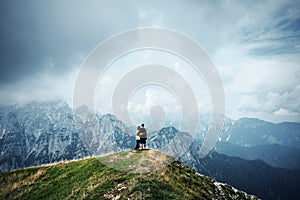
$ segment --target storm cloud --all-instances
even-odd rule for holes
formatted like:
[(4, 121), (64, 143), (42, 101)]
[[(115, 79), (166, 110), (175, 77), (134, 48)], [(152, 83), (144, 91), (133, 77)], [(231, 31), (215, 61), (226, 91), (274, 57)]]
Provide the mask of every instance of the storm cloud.
[(1, 40), (0, 51), (1, 55), (0, 84), (9, 84), (43, 72), (49, 73), (55, 76), (72, 70), (75, 64), (82, 62), (81, 55), (85, 55), (96, 45), (107, 37), (118, 32), (135, 27), (137, 25), (136, 10), (129, 3), (112, 1), (109, 3), (102, 1), (58, 1), (60, 0), (48, 1), (29, 0), (21, 1), (8, 1), (0, 1), (1, 17), (0, 16), (1, 29), (0, 36)]
[[(300, 92), (299, 88), (300, 84), (299, 74), (300, 68), (300, 2), (288, 0), (278, 1), (269, 0), (261, 1), (198, 1), (194, 0), (178, 1), (106, 1), (90, 0), (86, 1), (56, 0), (50, 1), (28, 0), (21, 1), (13, 0), (1, 0), (0, 5), (0, 58), (1, 62), (0, 73), (0, 104), (22, 103), (34, 100), (40, 100), (60, 98), (71, 101), (76, 77), (82, 63), (92, 49), (105, 39), (121, 32), (140, 27), (160, 27), (175, 30), (187, 35), (204, 47), (209, 55), (214, 61), (224, 84), (226, 99), (226, 114), (234, 118), (248, 116), (260, 118), (278, 122), (283, 121), (300, 121), (299, 100)], [(107, 79), (112, 80), (114, 76), (108, 75)], [(103, 87), (110, 88), (113, 84), (109, 84)]]

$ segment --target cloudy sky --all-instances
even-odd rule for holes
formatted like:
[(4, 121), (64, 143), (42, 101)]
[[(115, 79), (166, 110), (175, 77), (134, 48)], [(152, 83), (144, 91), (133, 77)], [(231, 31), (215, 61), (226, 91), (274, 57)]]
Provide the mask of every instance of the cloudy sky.
[[(300, 121), (300, 1), (278, 0), (220, 1), (215, 0), (205, 1), (188, 0), (174, 1), (129, 1), (95, 1), (89, 0), (85, 1), (57, 0), (48, 1), (30, 0), (1, 0), (0, 5), (1, 38), (0, 51), (1, 64), (0, 73), (0, 104), (25, 103), (32, 100), (40, 101), (61, 98), (72, 103), (74, 87), (78, 73), (82, 64), (91, 51), (100, 43), (106, 39), (121, 32), (142, 27), (157, 27), (171, 29), (186, 35), (194, 40), (203, 47), (214, 62), (222, 80), (225, 92), (226, 104), (226, 114), (230, 117), (236, 119), (242, 117), (255, 117), (275, 122), (290, 121)], [(199, 109), (210, 108), (208, 98), (210, 93), (204, 91), (205, 85), (200, 81), (196, 85), (197, 79), (187, 70), (177, 70), (188, 64), (173, 55), (166, 55), (161, 52), (146, 51), (130, 55), (115, 62), (111, 70), (100, 81), (96, 96), (97, 108), (101, 113), (110, 112), (110, 101), (113, 88), (127, 71), (133, 66), (145, 64), (153, 62), (167, 65), (175, 70), (188, 80), (192, 80), (191, 86), (195, 92), (199, 103)], [(156, 105), (175, 111), (178, 101), (166, 88), (153, 87), (147, 86), (133, 93), (130, 103), (130, 111), (135, 112), (136, 116)]]

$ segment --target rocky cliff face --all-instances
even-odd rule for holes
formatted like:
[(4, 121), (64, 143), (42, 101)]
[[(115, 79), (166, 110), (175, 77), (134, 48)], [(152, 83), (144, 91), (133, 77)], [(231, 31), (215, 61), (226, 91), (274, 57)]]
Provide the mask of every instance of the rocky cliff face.
[(33, 102), (24, 106), (14, 106), (1, 109), (0, 116), (0, 130), (1, 134), (0, 143), (0, 170), (6, 170), (52, 162), (69, 159), (81, 158), (90, 155), (90, 153), (86, 148), (79, 138), (79, 134), (74, 125), (72, 111), (66, 103), (62, 102), (37, 103)]
[(110, 114), (102, 115), (102, 116), (95, 114), (88, 110), (87, 106), (83, 106), (75, 110), (74, 114), (75, 118), (74, 122), (80, 137), (80, 139), (88, 150), (92, 155), (99, 155), (109, 153), (117, 152), (129, 148), (133, 148), (135, 142), (135, 138), (134, 131), (126, 126), (123, 122), (119, 120), (114, 116)]
[(0, 112), (0, 170), (7, 170), (60, 161), (80, 158), (91, 155), (98, 155), (120, 151), (126, 149), (133, 148), (135, 141), (134, 132), (114, 116), (109, 114), (105, 115), (98, 115), (89, 111), (87, 107), (83, 106), (74, 111), (64, 102), (57, 101), (40, 103), (33, 102), (23, 106), (14, 106), (2, 108)]

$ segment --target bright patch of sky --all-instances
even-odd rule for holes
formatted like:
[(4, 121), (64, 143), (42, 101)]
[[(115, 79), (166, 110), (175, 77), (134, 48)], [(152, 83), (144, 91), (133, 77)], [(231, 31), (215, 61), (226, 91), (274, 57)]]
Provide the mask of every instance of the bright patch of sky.
[[(206, 113), (211, 112), (211, 101), (209, 92), (202, 77), (198, 74), (192, 66), (184, 60), (174, 54), (159, 50), (139, 50), (121, 57), (114, 62), (108, 67), (104, 77), (100, 78), (95, 97), (95, 109), (100, 111), (102, 113), (113, 113), (112, 103), (112, 99), (114, 95), (114, 90), (123, 77), (132, 73), (132, 70), (141, 66), (154, 64), (158, 64), (176, 71), (188, 84), (192, 89), (198, 104), (198, 109), (200, 113)], [(177, 94), (172, 91), (168, 85), (164, 85), (157, 83), (149, 83), (140, 87), (138, 84), (136, 90), (129, 91), (131, 94), (128, 100), (128, 111), (133, 121), (137, 123), (142, 122), (149, 123), (153, 120), (150, 115), (152, 108), (156, 106), (160, 106), (164, 112), (166, 123), (170, 124), (181, 118), (182, 109), (181, 104), (182, 103)], [(180, 82), (175, 79), (177, 77), (172, 77), (173, 79), (172, 84), (179, 84), (175, 87), (181, 87)], [(145, 76), (149, 76), (149, 74), (142, 74)]]

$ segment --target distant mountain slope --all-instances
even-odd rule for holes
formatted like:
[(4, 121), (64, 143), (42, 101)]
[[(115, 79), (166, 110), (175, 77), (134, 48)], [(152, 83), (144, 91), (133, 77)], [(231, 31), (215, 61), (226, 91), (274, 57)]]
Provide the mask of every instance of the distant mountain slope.
[(229, 156), (237, 156), (248, 160), (259, 159), (275, 167), (290, 169), (300, 169), (300, 123), (286, 122), (277, 124), (254, 118), (242, 118), (232, 123), (227, 123), (224, 128), (220, 140), (215, 147), (216, 151)]
[(150, 150), (133, 153), (126, 151), (98, 158), (92, 158), (71, 162), (32, 168), (0, 173), (0, 181), (2, 185), (0, 188), (0, 199), (67, 199), (71, 198), (82, 199), (181, 199), (245, 199), (257, 199), (257, 198), (235, 189), (228, 185), (216, 182), (209, 178), (202, 175), (196, 174), (194, 170), (176, 161), (171, 162), (171, 164), (158, 169), (149, 173), (130, 173), (122, 171), (118, 171), (103, 164), (102, 161), (113, 159), (113, 166), (121, 166), (125, 169), (131, 169), (141, 167), (140, 162), (141, 158), (156, 157), (156, 160), (147, 159), (147, 168), (157, 167), (157, 160), (162, 163), (168, 159), (172, 160), (172, 158), (159, 152)]
[(214, 152), (213, 151), (210, 155), (198, 160), (195, 167), (198, 172), (213, 178), (219, 181), (225, 182), (239, 188), (240, 189), (256, 195), (261, 198), (270, 200), (271, 199), (289, 200), (292, 199), (300, 199), (299, 185), (300, 175), (300, 170), (288, 170), (275, 168), (268, 165), (260, 160), (247, 161), (243, 159), (236, 157), (230, 157)]
[(235, 121), (233, 125), (222, 135), (221, 141), (228, 142), (242, 146), (248, 146), (246, 147), (252, 146), (272, 144), (278, 144), (284, 146), (300, 149), (300, 124), (298, 123), (287, 122), (278, 124), (276, 124), (253, 118), (242, 118), (236, 121)]
[(300, 169), (300, 149), (293, 148), (289, 147), (281, 146), (277, 144), (263, 145), (254, 146), (250, 147), (245, 147), (237, 145), (227, 142), (219, 142), (214, 149), (218, 152), (230, 156), (234, 156), (249, 160), (261, 159), (268, 164), (274, 167), (290, 169)]

